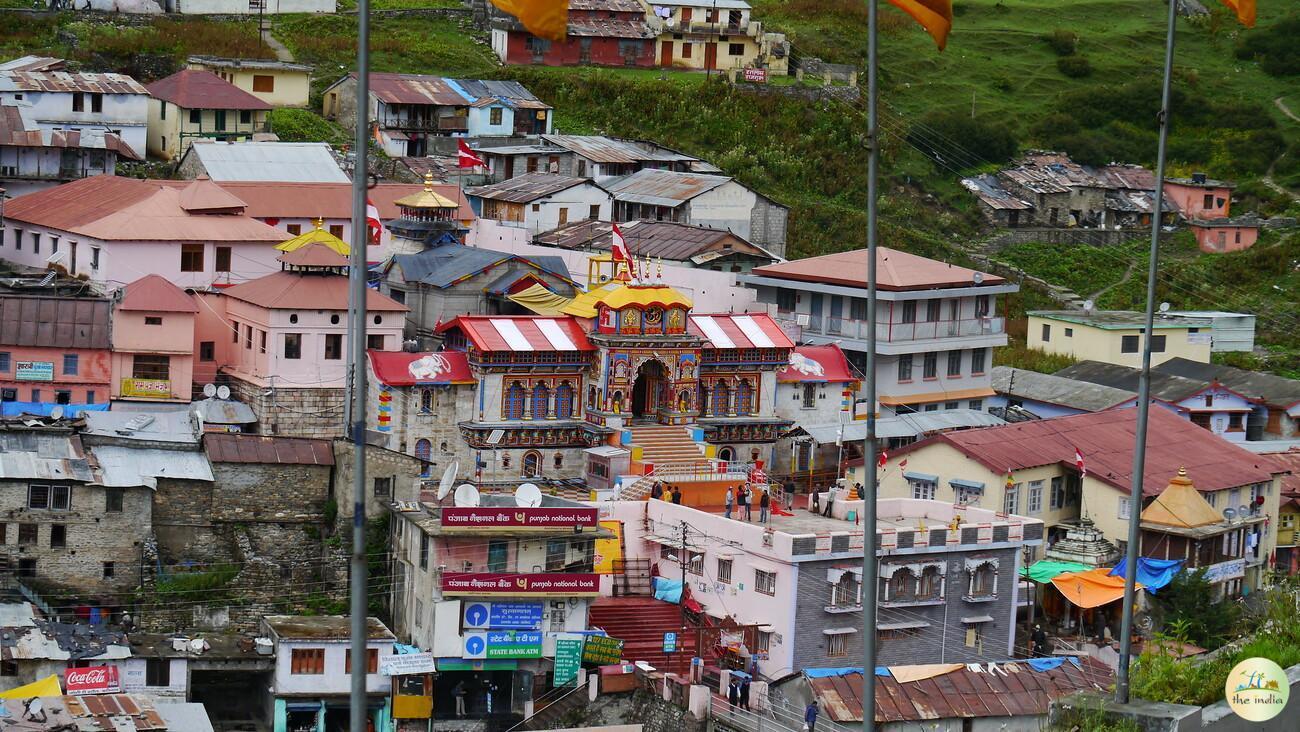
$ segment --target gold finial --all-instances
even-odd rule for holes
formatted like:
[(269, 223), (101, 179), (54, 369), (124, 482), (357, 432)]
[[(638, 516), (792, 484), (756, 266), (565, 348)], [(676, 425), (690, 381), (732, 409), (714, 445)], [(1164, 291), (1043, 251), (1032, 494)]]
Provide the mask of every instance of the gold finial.
[(657, 278), (662, 281), (663, 278), (663, 270), (662, 257), (660, 256), (657, 261)]
[(314, 226), (316, 230), (323, 230), (323, 217), (316, 217), (313, 221)]
[(1178, 476), (1181, 477), (1186, 478), (1188, 474), (1184, 466), (1180, 466), (1178, 473)]
[(424, 191), (431, 193), (433, 190), (433, 183), (434, 177), (432, 172), (426, 172), (424, 179)]

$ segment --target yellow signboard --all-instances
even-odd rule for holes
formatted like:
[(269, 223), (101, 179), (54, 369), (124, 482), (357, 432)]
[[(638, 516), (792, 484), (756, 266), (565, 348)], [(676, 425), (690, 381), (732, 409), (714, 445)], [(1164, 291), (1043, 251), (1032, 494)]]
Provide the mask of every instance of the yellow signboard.
[(614, 537), (609, 539), (595, 539), (594, 544), (594, 549), (596, 556), (593, 571), (598, 574), (612, 574), (614, 570), (614, 562), (623, 558), (622, 536), (623, 526), (621, 521), (600, 521), (600, 526), (614, 533)]
[(157, 398), (164, 399), (173, 397), (169, 380), (124, 378), (121, 382), (120, 392), (122, 397), (148, 398)]

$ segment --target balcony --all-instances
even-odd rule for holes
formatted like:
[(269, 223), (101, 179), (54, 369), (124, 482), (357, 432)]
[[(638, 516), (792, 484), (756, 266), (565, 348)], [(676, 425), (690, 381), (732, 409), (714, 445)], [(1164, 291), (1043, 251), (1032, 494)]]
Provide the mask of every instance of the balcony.
[(381, 129), (392, 130), (435, 132), (468, 132), (468, 116), (443, 116), (385, 117), (378, 121)]
[[(902, 343), (971, 337), (1005, 335), (1005, 317), (991, 317), (941, 321), (902, 323), (876, 323), (876, 336), (879, 343)], [(865, 341), (868, 337), (869, 321), (825, 316), (810, 315), (803, 334), (818, 334)]]
[(736, 35), (747, 34), (748, 24), (693, 21), (685, 24), (681, 31), (689, 33), (704, 33), (722, 35)]

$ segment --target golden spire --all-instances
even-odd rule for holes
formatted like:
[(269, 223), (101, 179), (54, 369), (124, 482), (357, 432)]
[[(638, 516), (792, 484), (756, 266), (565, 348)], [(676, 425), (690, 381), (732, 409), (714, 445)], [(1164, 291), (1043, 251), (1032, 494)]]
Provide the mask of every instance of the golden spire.
[(313, 220), (314, 226), (316, 230), (323, 230), (324, 226), (323, 217), (318, 217)]
[(432, 172), (426, 172), (424, 178), (424, 191), (428, 193), (433, 193), (433, 185), (434, 177)]

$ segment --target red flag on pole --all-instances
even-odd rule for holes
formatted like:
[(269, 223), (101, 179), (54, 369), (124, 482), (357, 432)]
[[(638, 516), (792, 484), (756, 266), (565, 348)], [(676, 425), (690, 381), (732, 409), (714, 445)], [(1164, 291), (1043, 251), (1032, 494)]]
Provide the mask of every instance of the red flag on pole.
[(627, 264), (631, 276), (636, 278), (636, 261), (631, 255), (625, 239), (618, 225), (615, 222), (612, 226), (612, 248), (611, 252), (613, 261)]
[(384, 228), (378, 212), (377, 208), (371, 199), (367, 198), (366, 218), (370, 244), (375, 245), (379, 245)]
[(1080, 451), (1077, 447), (1074, 449), (1075, 463), (1081, 477), (1086, 476), (1086, 468), (1084, 458)]
[(880, 455), (878, 457), (878, 467), (881, 468), (885, 467), (889, 458), (888, 451), (887, 449), (881, 451)]
[(458, 167), (463, 168), (487, 167), (486, 162), (470, 148), (463, 138), (458, 141)]

